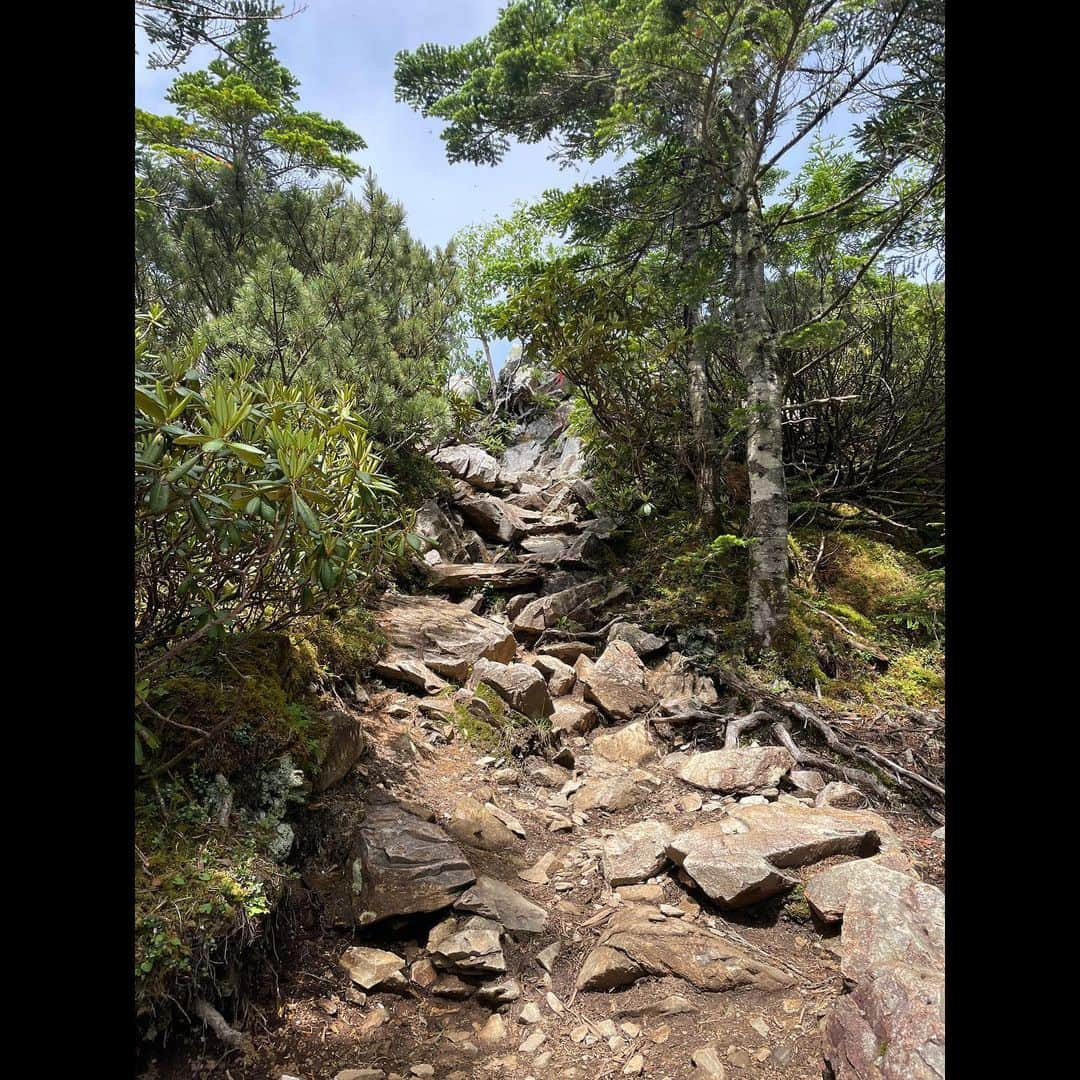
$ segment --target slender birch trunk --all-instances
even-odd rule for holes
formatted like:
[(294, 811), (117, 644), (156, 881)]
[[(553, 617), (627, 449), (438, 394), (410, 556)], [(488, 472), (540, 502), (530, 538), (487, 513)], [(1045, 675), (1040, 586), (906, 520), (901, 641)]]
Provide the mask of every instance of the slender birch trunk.
[(497, 405), (497, 397), (496, 374), (489, 343), (486, 337), (482, 336), (480, 337), (484, 350), (487, 362), (490, 382), (490, 395), (493, 408)]
[(756, 105), (749, 77), (745, 74), (732, 80), (732, 104), (739, 140), (733, 197), (732, 233), (734, 268), (734, 302), (737, 362), (748, 386), (749, 431), (746, 445), (750, 492), (749, 531), (752, 539), (749, 596), (752, 645), (757, 649), (768, 648), (788, 616), (788, 508), (782, 452), (782, 404), (775, 343), (768, 324), (765, 305), (765, 256), (760, 197), (756, 177), (759, 157), (756, 136)]
[[(696, 296), (691, 296), (683, 306), (682, 318), (687, 337), (686, 363), (689, 386), (689, 399), (693, 440), (693, 454), (699, 514), (706, 527), (715, 534), (719, 531), (719, 504), (717, 448), (707, 380), (707, 355), (694, 338), (695, 329), (700, 325), (702, 305)], [(692, 268), (701, 250), (700, 230), (692, 227), (699, 220), (701, 202), (697, 186), (689, 185), (682, 207), (681, 257), (684, 269)], [(701, 139), (700, 124), (692, 111), (688, 117), (686, 128), (687, 144), (692, 147)], [(684, 159), (684, 172), (690, 176), (697, 164), (689, 153)]]

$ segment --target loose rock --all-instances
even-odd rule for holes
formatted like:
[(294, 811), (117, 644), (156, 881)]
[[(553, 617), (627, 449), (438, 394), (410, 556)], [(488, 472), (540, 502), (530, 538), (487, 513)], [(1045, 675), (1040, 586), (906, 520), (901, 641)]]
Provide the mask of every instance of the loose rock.
[(428, 942), (428, 949), (432, 962), (437, 968), (469, 974), (499, 974), (506, 971), (506, 965), (500, 942), (502, 928), (497, 922), (477, 916), (463, 920), (449, 918), (432, 929)]
[(672, 829), (658, 821), (645, 821), (625, 827), (604, 840), (603, 855), (603, 872), (611, 886), (628, 885), (643, 881), (657, 873), (666, 861), (665, 851), (672, 838)]
[(352, 981), (368, 992), (378, 987), (401, 987), (406, 983), (402, 971), (406, 963), (403, 958), (391, 952), (377, 949), (361, 947), (352, 947), (343, 954), (339, 961), (341, 967), (345, 969)]
[(594, 739), (591, 747), (593, 752), (608, 760), (640, 767), (658, 759), (655, 745), (649, 734), (647, 724), (642, 720), (612, 731), (603, 733)]

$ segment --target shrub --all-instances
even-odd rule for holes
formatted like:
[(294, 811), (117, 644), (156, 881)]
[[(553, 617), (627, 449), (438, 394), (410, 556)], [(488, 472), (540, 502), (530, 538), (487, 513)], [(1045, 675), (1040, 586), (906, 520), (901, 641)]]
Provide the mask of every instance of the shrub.
[(330, 404), (310, 383), (251, 378), (252, 364), (243, 360), (209, 378), (201, 374), (202, 344), (197, 337), (178, 349), (152, 353), (161, 311), (153, 310), (137, 322), (135, 389), (135, 630), (139, 672), (206, 636), (219, 636), (227, 630), (279, 628), (298, 616), (319, 611), (338, 593), (363, 587), (387, 557), (403, 555), (407, 537), (394, 506), (395, 487), (382, 473), (364, 421), (351, 412), (346, 388)]

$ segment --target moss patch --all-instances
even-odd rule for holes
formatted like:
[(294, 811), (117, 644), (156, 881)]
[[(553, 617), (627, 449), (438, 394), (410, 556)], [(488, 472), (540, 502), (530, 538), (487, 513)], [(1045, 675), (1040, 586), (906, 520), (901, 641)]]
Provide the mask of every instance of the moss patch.
[(347, 611), (334, 617), (326, 615), (299, 624), (290, 635), (294, 648), (301, 651), (308, 650), (307, 654), (320, 674), (332, 673), (338, 676), (354, 679), (365, 678), (386, 645), (386, 639), (370, 612), (358, 608)]

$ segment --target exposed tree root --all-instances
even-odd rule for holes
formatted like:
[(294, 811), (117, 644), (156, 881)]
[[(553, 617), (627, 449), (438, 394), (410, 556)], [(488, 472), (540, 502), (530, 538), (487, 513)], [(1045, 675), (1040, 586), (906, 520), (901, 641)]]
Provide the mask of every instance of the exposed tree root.
[(771, 728), (777, 739), (785, 746), (800, 765), (811, 766), (839, 776), (850, 783), (864, 785), (885, 801), (891, 800), (892, 793), (869, 774), (856, 768), (839, 764), (829, 759), (802, 749), (798, 747), (784, 722), (775, 722)]
[(920, 775), (899, 765), (888, 758), (869, 747), (860, 744), (858, 749), (889, 768), (913, 780), (944, 799), (946, 795), (945, 789), (939, 785)]
[(740, 736), (745, 731), (772, 721), (774, 717), (769, 713), (759, 709), (756, 709), (741, 717), (729, 716), (725, 732), (724, 749), (730, 749), (737, 748)]
[(250, 1047), (250, 1040), (244, 1033), (231, 1027), (221, 1014), (206, 999), (198, 998), (194, 1004), (194, 1013), (206, 1026), (210, 1028), (222, 1043), (231, 1048), (244, 1050)]
[(742, 696), (753, 703), (753, 711), (745, 717), (730, 719), (725, 738), (725, 747), (735, 746), (741, 732), (760, 723), (759, 714), (781, 722), (773, 724), (772, 731), (801, 764), (814, 766), (866, 787), (883, 800), (890, 801), (895, 795), (870, 773), (863, 769), (842, 765), (798, 747), (791, 733), (791, 720), (815, 730), (833, 753), (874, 768), (884, 767), (892, 771), (896, 786), (905, 789), (909, 787), (907, 780), (911, 780), (941, 798), (945, 799), (945, 789), (936, 783), (899, 765), (883, 755), (863, 745), (852, 746), (842, 740), (823, 717), (803, 703), (782, 697), (756, 686), (728, 669), (713, 667), (709, 671)]

